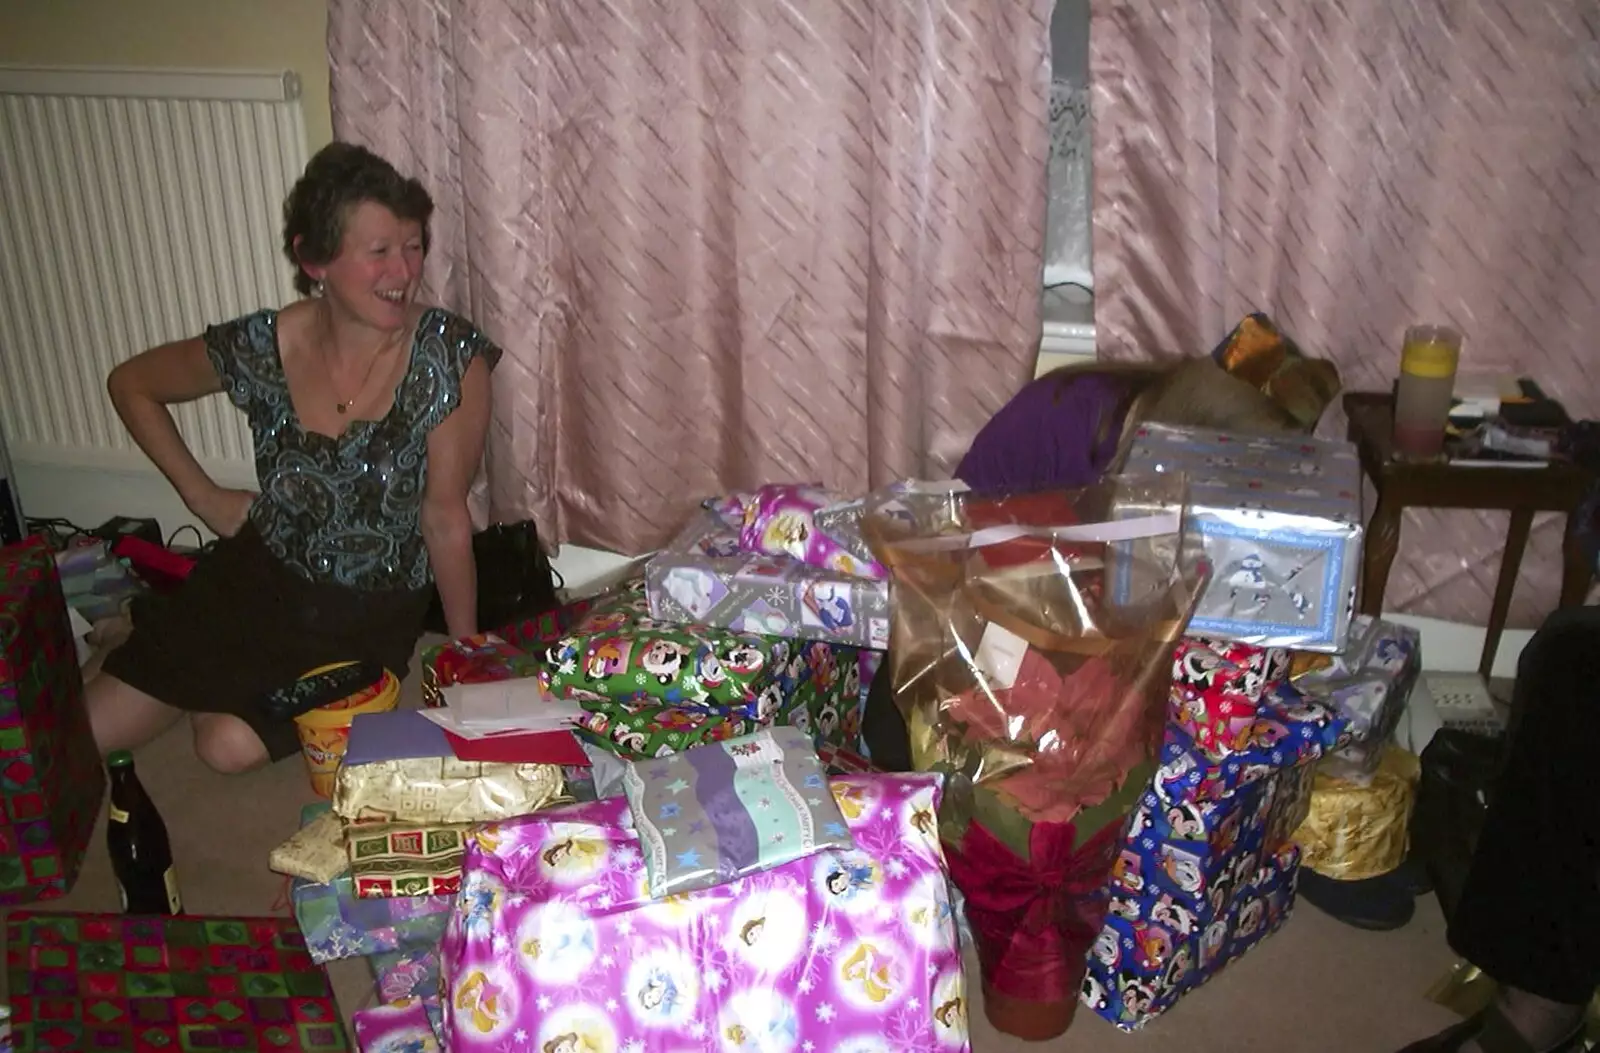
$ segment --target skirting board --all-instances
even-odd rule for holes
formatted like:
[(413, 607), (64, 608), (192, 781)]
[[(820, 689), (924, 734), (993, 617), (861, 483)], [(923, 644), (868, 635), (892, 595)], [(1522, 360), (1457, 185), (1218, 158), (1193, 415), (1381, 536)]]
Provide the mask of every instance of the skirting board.
[[(85, 527), (94, 527), (117, 515), (156, 517), (167, 537), (185, 524), (204, 530), (164, 480), (152, 471), (120, 468), (67, 467), (59, 463), (42, 464), (19, 458), (14, 460), (18, 491), (25, 514), (35, 518), (61, 517)], [(1484, 628), (1432, 619), (1397, 614), (1392, 620), (1417, 628), (1423, 635), (1424, 665), (1432, 671), (1475, 671), (1485, 634)], [(563, 547), (552, 562), (570, 594), (580, 595), (624, 569), (634, 558), (569, 544)], [(1508, 630), (1503, 636), (1495, 665), (1494, 676), (1513, 677), (1517, 659), (1532, 634), (1529, 630)]]

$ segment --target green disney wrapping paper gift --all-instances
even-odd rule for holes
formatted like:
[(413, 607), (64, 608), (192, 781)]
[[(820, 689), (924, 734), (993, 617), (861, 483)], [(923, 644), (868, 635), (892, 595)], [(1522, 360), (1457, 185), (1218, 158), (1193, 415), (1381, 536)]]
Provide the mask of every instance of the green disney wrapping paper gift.
[(629, 759), (661, 756), (704, 743), (720, 741), (778, 723), (806, 730), (817, 743), (852, 747), (859, 737), (861, 697), (858, 649), (837, 644), (794, 640), (698, 625), (670, 624), (652, 618), (642, 581), (635, 581), (593, 608), (566, 636), (545, 648), (541, 683), (556, 696), (578, 702), (585, 711), (581, 731), (589, 741)]

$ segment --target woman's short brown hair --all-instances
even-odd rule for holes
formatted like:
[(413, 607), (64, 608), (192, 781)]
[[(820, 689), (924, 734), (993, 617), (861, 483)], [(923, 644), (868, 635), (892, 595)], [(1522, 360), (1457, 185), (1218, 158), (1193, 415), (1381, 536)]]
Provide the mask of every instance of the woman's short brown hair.
[(402, 176), (390, 163), (362, 146), (336, 141), (316, 152), (284, 202), (283, 251), (296, 269), (294, 285), (302, 295), (310, 295), (313, 283), (301, 267), (302, 263), (324, 264), (332, 261), (340, 250), (348, 211), (362, 202), (370, 201), (384, 206), (401, 219), (420, 223), (425, 253), (429, 244), (429, 223), (434, 206), (430, 196), (418, 180)]

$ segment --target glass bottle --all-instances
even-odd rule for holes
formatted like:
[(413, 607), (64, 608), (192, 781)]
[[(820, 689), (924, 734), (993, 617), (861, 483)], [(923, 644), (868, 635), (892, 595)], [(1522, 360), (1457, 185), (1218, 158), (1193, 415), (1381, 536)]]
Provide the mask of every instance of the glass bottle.
[(111, 785), (107, 844), (125, 912), (129, 914), (175, 915), (183, 912), (167, 830), (159, 813), (137, 777), (131, 752), (120, 750), (111, 753), (107, 759)]

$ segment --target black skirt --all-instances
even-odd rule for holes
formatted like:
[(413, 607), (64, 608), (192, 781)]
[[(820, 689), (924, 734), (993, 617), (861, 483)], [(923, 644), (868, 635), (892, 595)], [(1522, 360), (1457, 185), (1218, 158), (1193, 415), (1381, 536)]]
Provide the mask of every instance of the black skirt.
[(258, 734), (274, 762), (300, 750), (293, 720), (272, 720), (261, 711), (260, 697), (320, 666), (343, 661), (376, 661), (400, 679), (406, 675), (432, 589), (367, 591), (307, 580), (278, 560), (248, 521), (236, 537), (221, 540), (200, 561), (180, 588), (170, 594), (144, 596), (134, 604), (132, 633), (125, 643), (107, 656), (102, 671), (170, 706), (188, 712), (223, 713), (239, 716)]
[(1582, 607), (1554, 611), (1526, 647), (1519, 660), (1506, 754), (1456, 909), (1449, 919), (1448, 941), (1457, 952), (1499, 982), (1550, 1000), (1571, 1005), (1586, 1004), (1600, 985), (1600, 809), (1594, 802), (1595, 757), (1600, 754), (1600, 608)]

